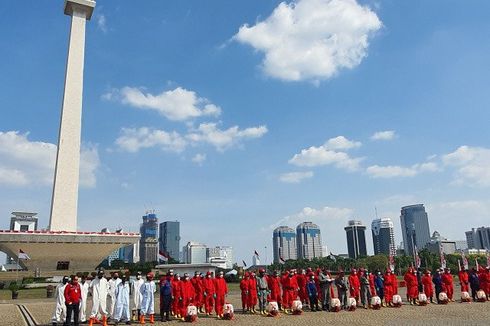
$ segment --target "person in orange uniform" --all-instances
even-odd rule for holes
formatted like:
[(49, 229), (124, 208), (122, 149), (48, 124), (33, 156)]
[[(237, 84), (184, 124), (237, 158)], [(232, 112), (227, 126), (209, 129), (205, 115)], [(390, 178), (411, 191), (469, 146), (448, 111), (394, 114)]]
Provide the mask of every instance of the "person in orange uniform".
[(433, 303), (433, 297), (434, 293), (433, 289), (432, 278), (431, 272), (428, 270), (426, 270), (422, 278), (422, 280), (423, 290), (428, 300), (429, 298), (430, 300), (430, 302)]
[(217, 276), (214, 281), (215, 289), (215, 311), (219, 318), (223, 318), (225, 299), (226, 294), (227, 296), (228, 290), (227, 285), (225, 280), (224, 278), (224, 274), (221, 270)]
[(449, 268), (445, 268), (445, 271), (442, 276), (442, 281), (446, 289), (446, 293), (450, 301), (454, 301), (453, 298), (454, 290), (453, 277), (451, 273)]
[(240, 283), (241, 296), (242, 310), (243, 314), (244, 313), (251, 310), (250, 309), (248, 305), (249, 300), (248, 295), (249, 297), (249, 276), (250, 276), (249, 272), (245, 272), (244, 276)]
[(215, 290), (214, 284), (214, 280), (212, 277), (211, 272), (207, 271), (206, 276), (203, 281), (203, 288), (204, 294), (203, 292), (205, 311), (208, 316), (212, 315), (212, 311), (214, 302)]

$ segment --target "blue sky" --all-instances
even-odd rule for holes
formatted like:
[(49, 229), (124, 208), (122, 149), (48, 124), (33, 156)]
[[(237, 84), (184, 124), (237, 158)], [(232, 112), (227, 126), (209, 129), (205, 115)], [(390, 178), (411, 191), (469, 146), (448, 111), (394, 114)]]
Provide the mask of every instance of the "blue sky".
[[(155, 209), (161, 220), (181, 220), (182, 240), (234, 246), (237, 261), (250, 261), (254, 249), (271, 259), (272, 227), (285, 223), (292, 227), (307, 219), (320, 225), (324, 244), (337, 253), (347, 252), (343, 227), (351, 217), (370, 225), (376, 206), (380, 217), (390, 217), (395, 221), (396, 241), (400, 243), (399, 207), (421, 202), (427, 206), (431, 230), (455, 240), (464, 239), (464, 230), (487, 224), (490, 205), (489, 85), (490, 23), (487, 19), (490, 5), (487, 1), (473, 1), (471, 7), (464, 1), (409, 1), (299, 0), (294, 2), (266, 1), (177, 1), (98, 1), (92, 20), (87, 25), (83, 111), (83, 152), (78, 222), (80, 230), (98, 230), (104, 227), (136, 230), (146, 209)], [(0, 227), (8, 228), (10, 211), (26, 210), (39, 212), (41, 227), (48, 224), (55, 146), (57, 138), (70, 19), (62, 14), (62, 1), (32, 2), (0, 4), (0, 112)]]

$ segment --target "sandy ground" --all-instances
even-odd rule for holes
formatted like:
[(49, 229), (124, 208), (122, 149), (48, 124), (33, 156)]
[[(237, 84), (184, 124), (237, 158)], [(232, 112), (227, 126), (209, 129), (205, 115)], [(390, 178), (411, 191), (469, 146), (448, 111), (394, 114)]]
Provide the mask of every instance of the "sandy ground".
[[(341, 325), (345, 324), (352, 325), (446, 325), (490, 325), (490, 302), (484, 303), (455, 303), (444, 305), (431, 304), (425, 307), (411, 306), (406, 304), (399, 308), (383, 308), (379, 311), (359, 309), (353, 312), (342, 311), (338, 313), (305, 311), (301, 316), (283, 315), (274, 318), (257, 315), (243, 315), (240, 311), (236, 312), (235, 321), (226, 321), (218, 320), (214, 317), (200, 317), (197, 323), (208, 325), (222, 325), (228, 323), (235, 325), (309, 325)], [(54, 309), (54, 302), (47, 299), (34, 299), (18, 302), (25, 305), (40, 325), (50, 325), (50, 318)], [(19, 320), (20, 316), (15, 305), (3, 304), (0, 307), (0, 325), (24, 325)], [(239, 293), (231, 293), (227, 299), (237, 310), (241, 307)], [(156, 325), (168, 325), (168, 323), (155, 322)], [(175, 319), (172, 324), (182, 323)]]
[(0, 325), (25, 325), (24, 321), (20, 312), (16, 306), (12, 304), (0, 304)]

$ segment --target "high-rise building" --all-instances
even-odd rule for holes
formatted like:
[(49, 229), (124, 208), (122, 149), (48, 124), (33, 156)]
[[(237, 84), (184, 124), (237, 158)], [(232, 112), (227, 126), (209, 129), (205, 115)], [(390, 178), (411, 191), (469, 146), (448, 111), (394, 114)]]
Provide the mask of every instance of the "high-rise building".
[(374, 250), (374, 255), (383, 254), (389, 256), (391, 255), (394, 256), (396, 255), (396, 248), (394, 238), (394, 230), (393, 221), (389, 218), (380, 218), (372, 221), (371, 227), (372, 229), (372, 234)]
[(206, 245), (195, 242), (188, 242), (183, 248), (183, 262), (189, 264), (199, 264), (206, 263), (207, 261), (207, 249)]
[(142, 217), (143, 222), (140, 226), (140, 252), (139, 254), (141, 262), (150, 262), (157, 261), (158, 253), (158, 218), (154, 212), (149, 212)]
[(207, 262), (212, 263), (214, 263), (218, 261), (222, 261), (224, 262), (224, 266), (223, 268), (229, 269), (233, 268), (233, 248), (230, 246), (217, 246), (215, 247), (206, 249), (206, 258)]
[(467, 243), (468, 249), (483, 249), (490, 250), (490, 227), (480, 227), (476, 229), (474, 228), (470, 231), (465, 232), (466, 236)]
[(457, 248), (456, 245), (456, 241), (451, 241), (444, 237), (442, 237), (438, 231), (434, 231), (429, 243), (427, 244), (427, 248), (431, 253), (436, 254), (442, 253), (447, 254), (452, 254), (456, 253)]
[(180, 241), (181, 240), (180, 233), (180, 222), (176, 221), (166, 221), (161, 223), (160, 222), (159, 235), (159, 249), (163, 252), (168, 254), (172, 258), (179, 261)]
[(297, 257), (300, 259), (311, 259), (319, 257), (322, 257), (322, 246), (321, 235), (319, 227), (311, 222), (303, 222), (297, 226), (296, 230), (297, 244)]
[(281, 263), (281, 257), (284, 261), (289, 260), (297, 260), (297, 253), (296, 232), (292, 228), (285, 226), (280, 226), (273, 231), (273, 257), (274, 263)]
[(404, 245), (405, 254), (409, 256), (413, 256), (415, 247), (419, 250), (425, 248), (430, 241), (430, 231), (427, 213), (423, 204), (419, 204), (415, 205), (407, 206), (401, 208), (401, 213), (400, 217), (401, 223), (401, 227)]
[(348, 250), (349, 258), (356, 259), (360, 257), (367, 256), (366, 240), (365, 235), (366, 226), (363, 225), (361, 221), (355, 220), (348, 221), (348, 226), (344, 227), (346, 233)]

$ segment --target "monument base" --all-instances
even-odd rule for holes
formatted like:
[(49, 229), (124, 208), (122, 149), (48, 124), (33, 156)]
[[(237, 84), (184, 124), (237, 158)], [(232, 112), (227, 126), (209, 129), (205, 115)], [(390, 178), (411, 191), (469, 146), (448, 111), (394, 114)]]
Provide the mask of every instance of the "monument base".
[(68, 271), (73, 272), (90, 271), (94, 271), (97, 266), (114, 251), (120, 248), (135, 244), (140, 239), (140, 235), (136, 233), (107, 233), (97, 232), (33, 231), (22, 232), (18, 231), (4, 231), (0, 230), (0, 251), (1, 251), (12, 257), (17, 257), (21, 250), (28, 255), (30, 259), (26, 260), (19, 260), (19, 264), (24, 268), (33, 272), (39, 269), (41, 273), (48, 271)]

